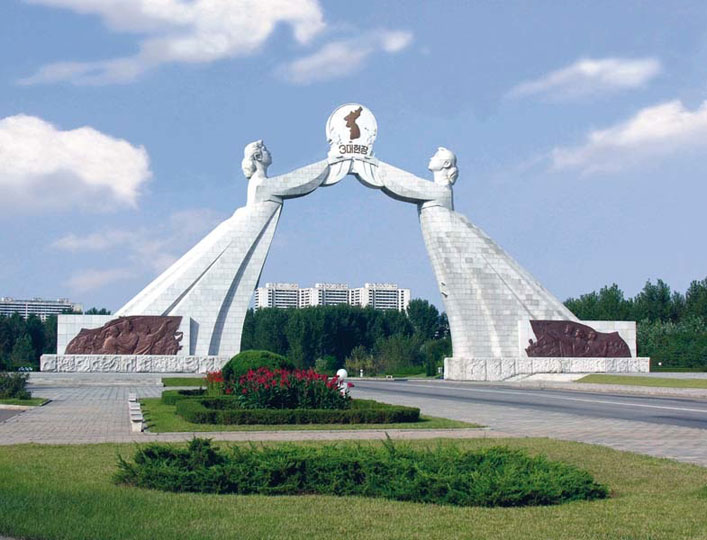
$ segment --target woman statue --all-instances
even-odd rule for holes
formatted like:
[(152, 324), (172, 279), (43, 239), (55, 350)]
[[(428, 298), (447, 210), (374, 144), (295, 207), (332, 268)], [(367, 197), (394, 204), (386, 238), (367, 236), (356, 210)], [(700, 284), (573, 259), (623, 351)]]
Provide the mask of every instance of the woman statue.
[(233, 216), (223, 222), (129, 302), (118, 311), (117, 315), (180, 315), (193, 321), (190, 328), (190, 344), (185, 344), (185, 354), (202, 355), (233, 355), (239, 351), (242, 328), (246, 312), (264, 264), (277, 225), (284, 200), (305, 195), (313, 191), (326, 180), (329, 170), (326, 159), (275, 178), (267, 178), (267, 170), (272, 161), (271, 154), (260, 139), (245, 146), (242, 168), (248, 182), (247, 205), (236, 210)]
[[(376, 168), (377, 178), (384, 192), (395, 199), (417, 204), (421, 228), (449, 320), (455, 358), (466, 359), (519, 358), (518, 321), (530, 319), (551, 319), (578, 320), (569, 310), (482, 231), (461, 214), (454, 211), (452, 185), (457, 181), (458, 173), (455, 154), (446, 148), (439, 148), (429, 161), (428, 169), (433, 173), (433, 182), (426, 181), (406, 172), (379, 161)], [(447, 374), (452, 378), (465, 378), (454, 374)]]

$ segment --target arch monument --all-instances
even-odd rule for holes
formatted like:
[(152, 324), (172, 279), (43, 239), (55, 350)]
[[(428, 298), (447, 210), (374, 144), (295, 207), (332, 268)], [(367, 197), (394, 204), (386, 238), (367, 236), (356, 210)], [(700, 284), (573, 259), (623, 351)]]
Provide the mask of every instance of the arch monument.
[(42, 371), (204, 372), (218, 369), (240, 349), (241, 334), (247, 309), (260, 277), (285, 202), (335, 184), (348, 175), (398, 201), (417, 206), (422, 235), (449, 320), (454, 356), (445, 359), (445, 378), (457, 380), (502, 380), (535, 373), (648, 372), (649, 359), (636, 356), (636, 327), (633, 321), (579, 321), (567, 308), (477, 226), (455, 210), (453, 187), (459, 176), (454, 152), (439, 147), (427, 164), (433, 180), (425, 180), (374, 157), (373, 149), (377, 133), (377, 121), (369, 109), (360, 104), (345, 104), (331, 114), (325, 127), (329, 146), (327, 158), (283, 175), (268, 177), (272, 156), (262, 140), (246, 145), (241, 168), (248, 181), (247, 202), (123, 306), (115, 315), (63, 315), (59, 317), (57, 354), (42, 356)]

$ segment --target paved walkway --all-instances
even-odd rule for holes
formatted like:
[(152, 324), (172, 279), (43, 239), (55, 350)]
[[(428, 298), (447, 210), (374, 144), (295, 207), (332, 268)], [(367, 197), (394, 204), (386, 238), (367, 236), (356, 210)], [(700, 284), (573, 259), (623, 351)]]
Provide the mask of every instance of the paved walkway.
[(159, 397), (164, 388), (153, 384), (134, 386), (100, 386), (89, 384), (76, 387), (46, 386), (32, 386), (33, 394), (53, 400), (48, 405), (33, 408), (0, 423), (0, 445), (28, 443), (55, 444), (76, 444), (114, 442), (142, 442), (155, 441), (172, 442), (188, 440), (195, 436), (199, 436), (228, 441), (283, 441), (306, 440), (384, 439), (387, 433), (390, 437), (399, 439), (432, 438), (453, 436), (459, 438), (482, 438), (511, 436), (498, 431), (485, 429), (445, 430), (352, 430), (274, 431), (206, 432), (162, 433), (135, 433), (131, 431), (128, 412), (128, 395), (134, 392), (139, 398)]

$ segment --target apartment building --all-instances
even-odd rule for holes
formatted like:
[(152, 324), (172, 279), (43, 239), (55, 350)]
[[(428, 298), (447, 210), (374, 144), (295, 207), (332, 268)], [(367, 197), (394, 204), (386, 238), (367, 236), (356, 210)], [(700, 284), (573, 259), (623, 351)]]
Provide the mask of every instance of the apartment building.
[(39, 298), (35, 298), (28, 300), (23, 300), (6, 297), (0, 297), (0, 315), (8, 316), (17, 313), (24, 318), (28, 318), (31, 315), (36, 315), (44, 322), (49, 315), (57, 315), (68, 312), (71, 313), (79, 313), (83, 311), (83, 306), (80, 304), (72, 303), (68, 299), (48, 300)]
[(295, 283), (266, 283), (264, 287), (257, 287), (255, 295), (255, 309), (272, 307), (281, 308), (320, 306), (346, 304), (364, 307), (370, 306), (375, 309), (404, 311), (410, 300), (410, 289), (399, 288), (397, 284), (391, 283), (365, 283), (363, 287), (355, 288), (350, 288), (344, 283), (316, 283), (313, 287), (301, 288)]

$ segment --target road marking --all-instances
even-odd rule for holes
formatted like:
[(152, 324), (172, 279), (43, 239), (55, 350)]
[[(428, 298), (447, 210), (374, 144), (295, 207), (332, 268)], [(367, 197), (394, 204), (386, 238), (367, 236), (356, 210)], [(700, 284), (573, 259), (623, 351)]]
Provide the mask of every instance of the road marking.
[[(519, 393), (548, 399), (565, 400), (592, 403), (619, 405), (635, 407), (659, 409), (680, 411), (695, 412), (707, 414), (707, 410), (654, 405), (640, 404), (602, 400), (556, 396), (520, 390), (496, 390), (474, 389), (458, 387), (448, 388), (441, 388), (437, 385), (433, 385), (416, 383), (393, 383), (393, 384), (410, 388), (424, 387), (447, 390), (459, 390), (471, 392), (476, 392), (498, 394), (500, 393), (518, 395)], [(371, 383), (375, 385), (382, 383)], [(387, 383), (389, 387), (391, 383)]]

